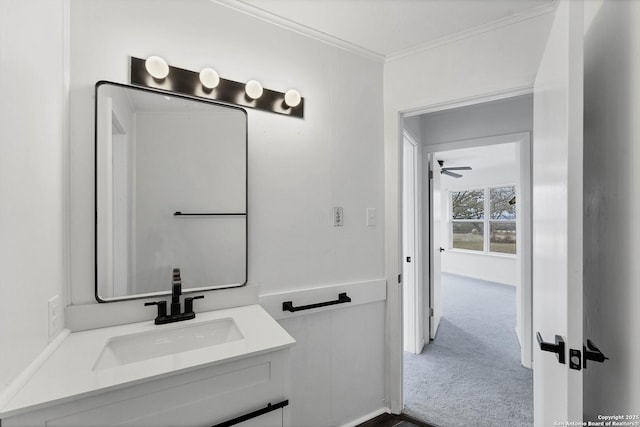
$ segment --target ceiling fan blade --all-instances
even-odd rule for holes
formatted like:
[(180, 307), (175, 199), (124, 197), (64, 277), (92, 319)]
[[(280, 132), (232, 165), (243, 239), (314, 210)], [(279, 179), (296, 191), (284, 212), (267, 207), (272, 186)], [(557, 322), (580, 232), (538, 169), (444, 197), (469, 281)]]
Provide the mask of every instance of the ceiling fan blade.
[(460, 178), (463, 176), (460, 174), (454, 173), (449, 171), (446, 169), (442, 169), (441, 172), (441, 174), (445, 174), (452, 177), (456, 178)]
[(448, 167), (442, 168), (445, 170), (471, 170), (473, 169), (469, 166), (463, 166), (461, 167)]

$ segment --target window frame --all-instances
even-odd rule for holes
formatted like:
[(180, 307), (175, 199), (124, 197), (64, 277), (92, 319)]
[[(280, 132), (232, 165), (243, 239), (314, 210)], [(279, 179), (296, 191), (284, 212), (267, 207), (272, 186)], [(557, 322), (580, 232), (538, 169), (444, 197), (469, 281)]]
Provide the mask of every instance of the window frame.
[[(448, 190), (448, 233), (449, 237), (448, 242), (448, 249), (454, 251), (459, 251), (467, 253), (501, 256), (513, 258), (517, 257), (517, 242), (516, 245), (516, 252), (514, 253), (491, 251), (490, 232), (492, 223), (513, 223), (516, 231), (516, 243), (518, 238), (517, 232), (518, 228), (517, 223), (517, 213), (514, 219), (491, 219), (491, 213), (490, 204), (491, 189), (506, 187), (513, 187), (515, 196), (518, 192), (518, 186), (513, 183), (507, 184), (473, 187)], [(453, 199), (452, 194), (463, 191), (475, 191), (482, 190), (484, 196), (483, 219), (453, 219)], [(483, 222), (483, 250), (456, 248), (453, 245), (453, 223), (476, 223)]]

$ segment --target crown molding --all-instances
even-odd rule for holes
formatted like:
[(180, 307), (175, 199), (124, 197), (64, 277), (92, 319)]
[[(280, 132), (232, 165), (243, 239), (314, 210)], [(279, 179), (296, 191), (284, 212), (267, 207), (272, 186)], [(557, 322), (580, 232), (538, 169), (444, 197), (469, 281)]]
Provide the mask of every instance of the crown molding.
[(327, 44), (378, 62), (389, 62), (409, 56), (431, 49), (505, 27), (550, 13), (554, 11), (558, 0), (553, 0), (549, 3), (475, 27), (421, 44), (416, 46), (386, 55), (367, 49), (323, 32), (314, 29), (247, 3), (242, 0), (209, 0), (215, 3), (229, 8), (244, 14), (278, 26)]
[(255, 6), (247, 4), (241, 0), (210, 0), (213, 2), (253, 17), (270, 23), (327, 44), (378, 62), (385, 62), (385, 56), (381, 54), (362, 47), (328, 34), (298, 23)]
[(522, 12), (484, 24), (456, 33), (419, 45), (390, 54), (385, 57), (385, 61), (389, 62), (419, 53), (428, 50), (475, 36), (489, 32), (544, 15), (552, 12), (556, 9), (557, 0), (553, 0), (552, 2), (526, 10)]

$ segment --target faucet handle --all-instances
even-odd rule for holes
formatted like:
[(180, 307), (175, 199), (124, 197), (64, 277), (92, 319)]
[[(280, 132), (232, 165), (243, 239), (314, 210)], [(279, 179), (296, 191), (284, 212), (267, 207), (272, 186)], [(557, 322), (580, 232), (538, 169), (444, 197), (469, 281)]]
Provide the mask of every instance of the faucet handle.
[(198, 295), (200, 296), (186, 297), (184, 301), (185, 313), (192, 313), (193, 311), (193, 300), (198, 299), (203, 299), (205, 295)]
[(144, 303), (144, 306), (148, 306), (157, 305), (158, 307), (157, 314), (157, 318), (164, 317), (166, 317), (167, 313), (167, 302), (163, 300), (164, 301), (160, 301), (148, 302)]

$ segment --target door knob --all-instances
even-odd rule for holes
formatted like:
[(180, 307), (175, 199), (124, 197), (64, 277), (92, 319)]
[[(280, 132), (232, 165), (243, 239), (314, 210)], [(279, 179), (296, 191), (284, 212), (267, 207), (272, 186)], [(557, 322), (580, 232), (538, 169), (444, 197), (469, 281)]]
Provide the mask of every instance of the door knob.
[(409, 256), (407, 257), (406, 258), (406, 262), (410, 263), (411, 261), (411, 257)]
[(439, 249), (440, 252), (444, 252), (445, 250), (445, 248), (441, 247)]
[(562, 337), (558, 335), (555, 335), (555, 344), (546, 342), (544, 342), (540, 332), (536, 332), (536, 336), (539, 346), (542, 351), (546, 351), (550, 352), (555, 353), (558, 360), (560, 364), (565, 364), (565, 343)]

